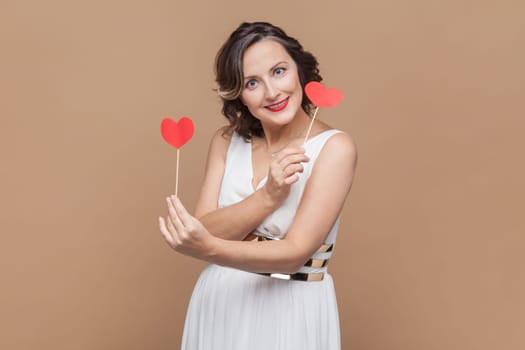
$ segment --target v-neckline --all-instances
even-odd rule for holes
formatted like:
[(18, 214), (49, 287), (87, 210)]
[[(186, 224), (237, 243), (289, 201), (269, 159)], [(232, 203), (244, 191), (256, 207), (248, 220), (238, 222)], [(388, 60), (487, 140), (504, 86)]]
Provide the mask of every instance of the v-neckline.
[[(250, 172), (249, 181), (250, 189), (254, 192), (258, 190), (267, 180), (268, 179), (268, 175), (264, 176), (254, 187), (254, 175), (253, 154), (253, 145), (251, 141), (250, 140), (249, 147), (249, 156)], [(333, 130), (335, 129), (327, 129), (329, 130), (325, 130), (310, 138), (304, 143), (304, 146), (319, 136), (329, 131)]]

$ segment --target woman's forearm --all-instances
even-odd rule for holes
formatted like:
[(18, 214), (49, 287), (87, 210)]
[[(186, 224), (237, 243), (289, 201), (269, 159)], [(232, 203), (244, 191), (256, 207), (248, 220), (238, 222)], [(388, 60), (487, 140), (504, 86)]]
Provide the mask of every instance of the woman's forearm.
[(226, 240), (243, 240), (268, 216), (278, 207), (278, 203), (276, 203), (266, 194), (264, 188), (258, 190), (238, 203), (225, 207), (217, 209), (198, 218), (210, 233), (216, 237)]
[(294, 273), (308, 260), (308, 255), (304, 254), (304, 249), (295, 245), (292, 241), (283, 240), (256, 242), (239, 242), (216, 239), (210, 254), (204, 259), (212, 263), (251, 272), (264, 273)]

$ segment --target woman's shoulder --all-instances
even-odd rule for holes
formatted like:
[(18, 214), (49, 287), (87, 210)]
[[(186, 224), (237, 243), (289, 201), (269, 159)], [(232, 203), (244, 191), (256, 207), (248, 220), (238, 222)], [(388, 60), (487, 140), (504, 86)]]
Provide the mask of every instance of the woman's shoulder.
[(335, 132), (331, 135), (330, 135), (327, 141), (327, 144), (333, 144), (337, 147), (342, 147), (346, 149), (357, 149), (354, 139), (348, 132), (341, 130), (335, 128), (322, 121), (318, 120), (314, 125), (312, 132), (312, 137), (332, 131)]
[(209, 152), (210, 154), (219, 155), (225, 159), (227, 154), (228, 149), (232, 139), (234, 133), (229, 126), (223, 126), (216, 130), (213, 134), (211, 138)]
[(211, 140), (212, 145), (216, 145), (222, 147), (228, 147), (233, 137), (238, 137), (238, 135), (230, 126), (226, 125), (219, 128), (213, 133)]
[[(323, 122), (320, 122), (317, 134), (328, 133), (329, 135), (319, 155), (321, 158), (333, 158), (334, 160), (347, 162), (355, 164), (357, 161), (357, 145), (353, 137), (348, 132), (334, 128)], [(331, 134), (329, 132), (331, 131), (336, 131)]]

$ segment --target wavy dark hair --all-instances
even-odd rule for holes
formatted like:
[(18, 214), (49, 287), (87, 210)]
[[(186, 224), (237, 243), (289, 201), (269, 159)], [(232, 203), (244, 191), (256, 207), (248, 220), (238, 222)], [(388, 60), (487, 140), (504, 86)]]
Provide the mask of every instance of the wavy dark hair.
[(249, 23), (245, 22), (240, 25), (230, 36), (217, 53), (215, 61), (215, 73), (218, 86), (217, 91), (223, 102), (222, 112), (229, 122), (228, 132), (235, 131), (247, 141), (251, 140), (252, 136), (263, 136), (264, 132), (260, 121), (251, 114), (246, 106), (241, 102), (240, 97), (243, 87), (243, 55), (247, 48), (264, 39), (273, 40), (281, 44), (296, 63), (301, 86), (303, 90), (302, 108), (309, 114), (312, 109), (313, 105), (304, 92), (304, 86), (311, 81), (323, 81), (319, 72), (317, 59), (309, 52), (304, 50), (298, 40), (287, 35), (282, 29), (267, 22), (259, 22)]

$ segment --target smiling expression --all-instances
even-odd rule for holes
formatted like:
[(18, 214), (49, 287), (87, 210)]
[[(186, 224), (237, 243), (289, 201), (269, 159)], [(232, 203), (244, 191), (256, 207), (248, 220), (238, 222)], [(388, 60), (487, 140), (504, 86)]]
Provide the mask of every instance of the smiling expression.
[(275, 125), (284, 125), (292, 121), (301, 107), (303, 93), (295, 62), (282, 45), (274, 40), (268, 39), (255, 43), (246, 50), (243, 57), (243, 87), (240, 98), (253, 116), (260, 120), (262, 124)]

